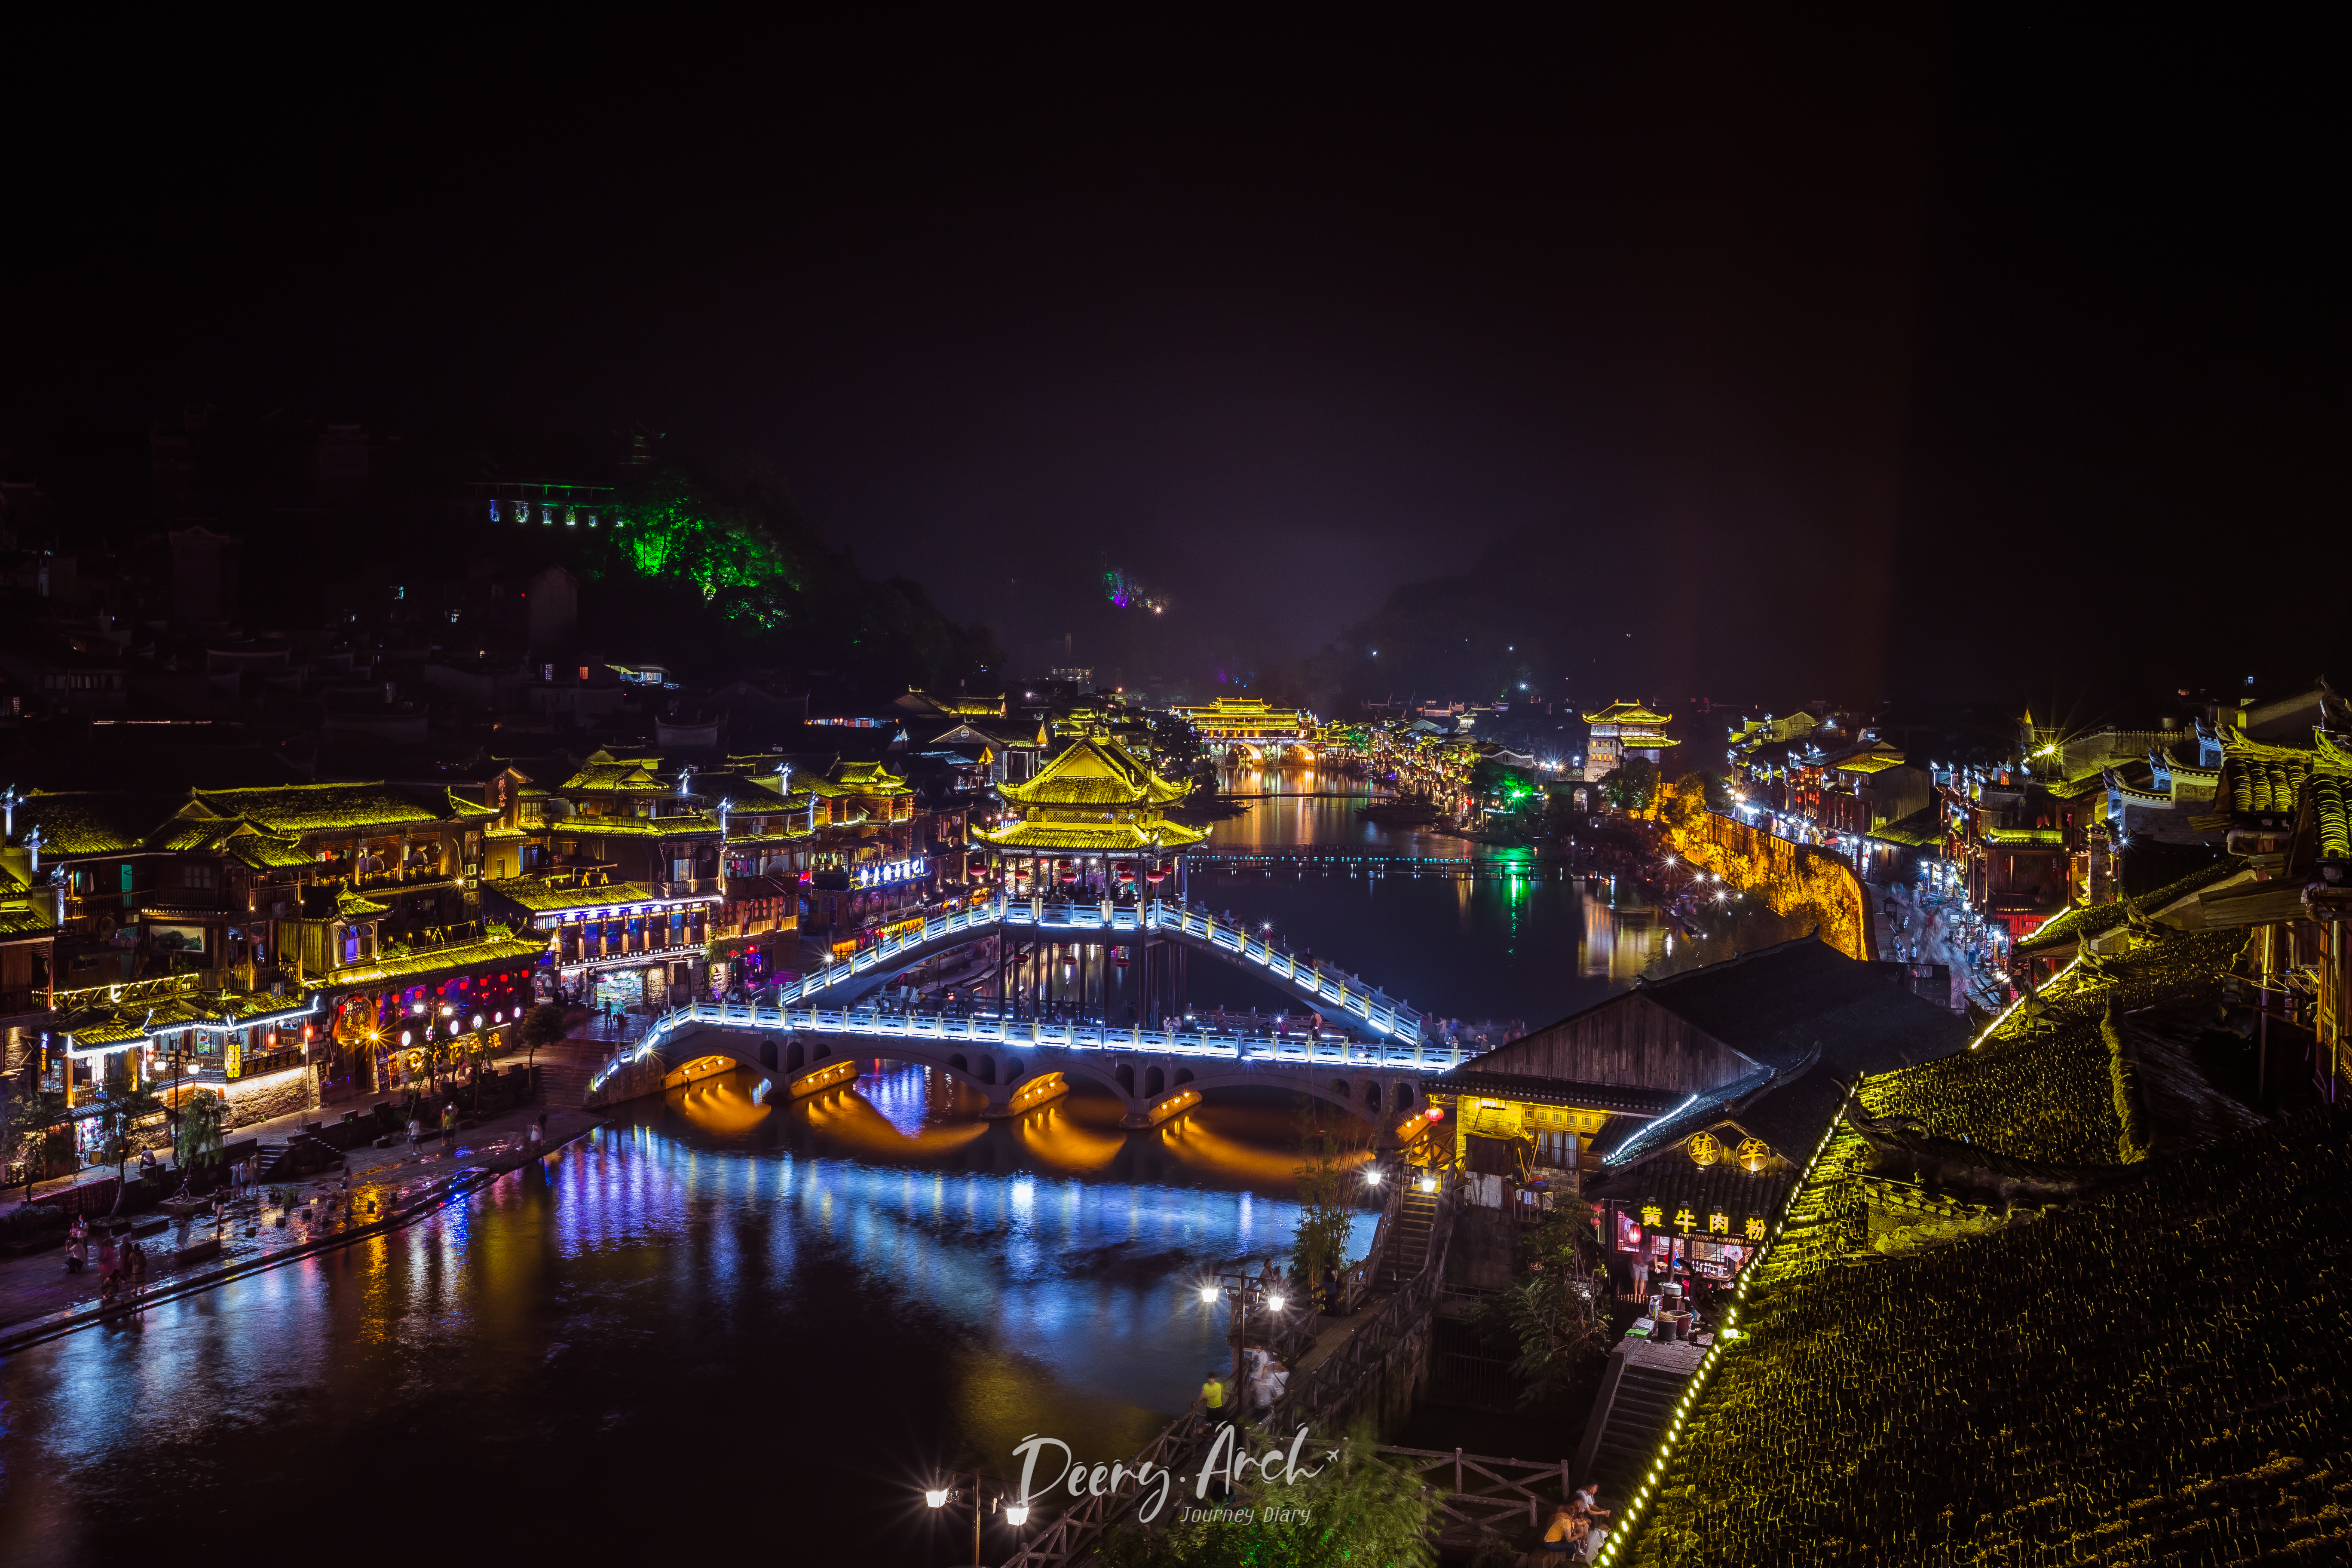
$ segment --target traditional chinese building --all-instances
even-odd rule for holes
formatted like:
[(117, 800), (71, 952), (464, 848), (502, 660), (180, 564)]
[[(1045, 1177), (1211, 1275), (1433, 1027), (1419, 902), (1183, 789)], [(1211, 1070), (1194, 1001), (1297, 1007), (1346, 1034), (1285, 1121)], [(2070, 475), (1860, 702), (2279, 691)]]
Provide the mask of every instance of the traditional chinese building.
[[(971, 828), (973, 846), (987, 847), (992, 882), (1007, 898), (1042, 902), (1049, 899), (1097, 904), (1107, 914), (1118, 904), (1150, 900), (1166, 888), (1181, 896), (1181, 852), (1207, 837), (1207, 831), (1169, 820), (1165, 808), (1185, 797), (1187, 787), (1160, 776), (1142, 760), (1105, 734), (1077, 736), (1025, 784), (1000, 786), (1006, 809), (996, 826)], [(999, 995), (1023, 991), (1041, 998), (1058, 998), (1066, 980), (1081, 997), (1101, 994), (1100, 976), (1089, 977), (1085, 967), (1106, 955), (1099, 947), (1077, 951), (1076, 974), (1056, 974), (1061, 961), (1051, 960), (1034, 942), (1025, 952), (1007, 955)], [(1140, 931), (1137, 941), (1145, 968), (1138, 978), (1143, 997), (1165, 998), (1164, 957)]]
[(1587, 1196), (1605, 1201), (1611, 1243), (1629, 1252), (1734, 1268), (1744, 1257), (1749, 1221), (1774, 1212), (1792, 1168), (1801, 1168), (1856, 1073), (1889, 1070), (1962, 1048), (1968, 1026), (1948, 1009), (1912, 993), (1906, 965), (1853, 960), (1811, 937), (1637, 986), (1475, 1058), (1431, 1084), (1431, 1100), (1451, 1110), (1455, 1152), (1465, 1167), (1486, 1174), (1570, 1177)]
[(1600, 778), (1621, 764), (1629, 756), (1637, 756), (1655, 764), (1664, 750), (1679, 742), (1664, 731), (1673, 715), (1652, 712), (1637, 701), (1620, 700), (1601, 711), (1580, 715), (1590, 728), (1586, 766), (1587, 778)]
[(1237, 747), (1257, 754), (1310, 745), (1316, 726), (1313, 716), (1302, 709), (1276, 707), (1258, 698), (1219, 698), (1207, 704), (1172, 706), (1171, 711), (1192, 726), (1202, 741), (1213, 747)]

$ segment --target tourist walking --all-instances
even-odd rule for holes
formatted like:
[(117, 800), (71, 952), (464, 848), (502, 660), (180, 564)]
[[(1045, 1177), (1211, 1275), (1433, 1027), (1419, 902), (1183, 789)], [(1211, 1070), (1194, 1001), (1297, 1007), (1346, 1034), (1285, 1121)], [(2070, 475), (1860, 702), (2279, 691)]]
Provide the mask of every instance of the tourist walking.
[(410, 1148), (414, 1152), (419, 1147), (422, 1136), (422, 1121), (417, 1116), (412, 1115), (407, 1123), (407, 1136)]
[(1222, 1370), (1213, 1369), (1207, 1373), (1202, 1387), (1201, 1397), (1207, 1428), (1213, 1430), (1228, 1418), (1226, 1388)]
[(87, 1231), (80, 1219), (77, 1218), (69, 1231), (65, 1263), (66, 1273), (77, 1275), (84, 1271), (88, 1261)]

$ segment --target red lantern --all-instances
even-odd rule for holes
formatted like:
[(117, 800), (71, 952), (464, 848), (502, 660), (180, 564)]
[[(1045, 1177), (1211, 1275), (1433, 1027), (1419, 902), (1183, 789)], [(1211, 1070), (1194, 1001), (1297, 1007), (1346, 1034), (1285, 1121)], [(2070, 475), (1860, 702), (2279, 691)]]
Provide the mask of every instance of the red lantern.
[(1426, 1112), (1427, 1119), (1433, 1122), (1443, 1120), (1444, 1115), (1444, 1109), (1433, 1106)]

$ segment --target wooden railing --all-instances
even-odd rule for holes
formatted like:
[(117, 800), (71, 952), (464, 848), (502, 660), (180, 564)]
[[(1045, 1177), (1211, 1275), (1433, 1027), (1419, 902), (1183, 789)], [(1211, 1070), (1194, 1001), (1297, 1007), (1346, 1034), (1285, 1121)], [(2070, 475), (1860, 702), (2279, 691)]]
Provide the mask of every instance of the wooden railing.
[[(1003, 1568), (1064, 1568), (1081, 1560), (1108, 1531), (1139, 1502), (1139, 1492), (1123, 1490), (1114, 1493), (1088, 1496), (1050, 1520)], [(1169, 1424), (1125, 1466), (1131, 1474), (1147, 1463), (1156, 1468), (1171, 1468), (1187, 1455), (1202, 1428), (1203, 1417), (1198, 1410), (1187, 1410)]]
[(1445, 1261), (1457, 1205), (1450, 1183), (1441, 1189), (1436, 1215), (1433, 1216), (1430, 1251), (1422, 1269), (1405, 1288), (1393, 1294), (1368, 1321), (1359, 1325), (1327, 1360), (1314, 1367), (1294, 1372), (1285, 1393), (1265, 1419), (1269, 1428), (1288, 1431), (1304, 1425), (1311, 1429), (1328, 1429), (1368, 1384), (1373, 1384), (1404, 1337), (1408, 1326), (1432, 1310), (1442, 1288)]
[[(1451, 1192), (1442, 1192), (1429, 1257), (1410, 1288), (1393, 1296), (1373, 1319), (1359, 1326), (1332, 1358), (1312, 1371), (1293, 1373), (1286, 1395), (1265, 1418), (1266, 1429), (1287, 1431), (1337, 1409), (1394, 1350), (1388, 1344), (1377, 1352), (1364, 1347), (1393, 1337), (1418, 1314), (1432, 1310), (1442, 1283), (1452, 1218)], [(1003, 1568), (1070, 1568), (1091, 1552), (1104, 1532), (1123, 1519), (1140, 1499), (1132, 1491), (1116, 1495), (1087, 1497), (1046, 1523)], [(1165, 1466), (1188, 1454), (1194, 1440), (1202, 1435), (1202, 1415), (1190, 1409), (1171, 1422), (1127, 1465), (1131, 1473), (1142, 1460)], [(1375, 1266), (1384, 1241), (1393, 1231), (1388, 1221), (1398, 1209), (1404, 1183), (1398, 1181), (1370, 1252), (1357, 1269)], [(1295, 1345), (1302, 1324), (1307, 1344), (1313, 1342), (1316, 1315), (1300, 1311), (1276, 1344), (1277, 1354)]]
[(1521, 1524), (1540, 1525), (1545, 1510), (1570, 1495), (1570, 1461), (1538, 1462), (1468, 1454), (1459, 1448), (1449, 1452), (1383, 1445), (1376, 1452), (1406, 1472), (1424, 1479), (1438, 1493), (1438, 1508), (1444, 1521), (1438, 1538), (1449, 1545), (1468, 1545), (1486, 1534), (1500, 1534)]

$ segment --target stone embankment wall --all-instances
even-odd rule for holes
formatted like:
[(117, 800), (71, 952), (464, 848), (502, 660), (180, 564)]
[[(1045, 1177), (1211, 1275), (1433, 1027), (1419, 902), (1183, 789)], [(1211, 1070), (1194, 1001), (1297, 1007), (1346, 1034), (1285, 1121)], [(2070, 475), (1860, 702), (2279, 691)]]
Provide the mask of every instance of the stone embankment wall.
[(1874, 958), (1874, 942), (1865, 893), (1858, 876), (1837, 856), (1816, 846), (1803, 845), (1712, 812), (1689, 812), (1682, 822), (1669, 826), (1667, 837), (1675, 850), (1694, 865), (1717, 874), (1734, 889), (1758, 891), (1776, 913), (1790, 914), (1807, 908), (1819, 913), (1822, 940), (1853, 960)]

